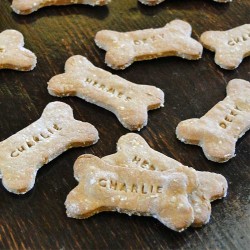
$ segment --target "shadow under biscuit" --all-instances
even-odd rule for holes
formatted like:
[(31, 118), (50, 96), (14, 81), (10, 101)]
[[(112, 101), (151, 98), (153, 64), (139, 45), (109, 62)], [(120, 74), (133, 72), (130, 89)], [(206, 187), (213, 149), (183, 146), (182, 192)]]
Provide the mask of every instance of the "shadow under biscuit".
[(84, 16), (95, 19), (100, 20), (102, 20), (106, 18), (109, 14), (109, 10), (108, 6), (91, 6), (78, 4), (76, 5), (54, 6), (51, 6), (43, 7), (40, 9), (27, 15), (19, 15), (15, 13), (12, 10), (12, 17), (14, 21), (20, 24), (29, 24), (33, 23), (42, 18), (49, 18), (61, 16)]
[(163, 11), (167, 10), (171, 13), (168, 14), (178, 14), (177, 11), (178, 11), (180, 16), (176, 16), (176, 18), (181, 16), (185, 13), (179, 12), (182, 11), (193, 11), (198, 10), (198, 9), (197, 5), (201, 7), (200, 1), (204, 2), (203, 8), (200, 8), (201, 11), (205, 9), (207, 11), (212, 11), (216, 10), (221, 12), (219, 13), (223, 14), (226, 10), (227, 11), (230, 6), (230, 3), (222, 3), (216, 2), (212, 0), (187, 0), (189, 1), (183, 0), (165, 0), (165, 1), (157, 5), (152, 6), (146, 5), (143, 4), (138, 1), (137, 7), (142, 14), (149, 16), (153, 16), (158, 14)]

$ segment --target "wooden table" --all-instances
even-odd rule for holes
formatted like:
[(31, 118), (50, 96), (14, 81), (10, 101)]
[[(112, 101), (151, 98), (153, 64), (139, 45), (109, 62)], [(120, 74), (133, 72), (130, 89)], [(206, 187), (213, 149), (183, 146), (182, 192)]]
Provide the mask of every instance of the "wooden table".
[[(223, 70), (214, 63), (214, 53), (204, 50), (202, 59), (198, 61), (189, 61), (174, 57), (135, 63), (124, 71), (113, 71), (104, 64), (105, 53), (96, 46), (93, 39), (97, 31), (104, 29), (111, 29), (119, 31), (125, 31), (155, 27), (161, 27), (173, 19), (181, 19), (189, 22), (193, 28), (193, 37), (197, 39), (205, 30), (224, 30), (250, 22), (250, 0), (235, 0), (229, 4), (221, 4), (208, 0), (169, 0), (155, 7), (146, 7), (134, 0), (114, 0), (106, 7), (92, 7), (80, 5), (60, 7), (47, 7), (27, 16), (20, 16), (13, 13), (10, 7), (10, 1), (2, 0), (0, 4), (0, 31), (11, 28), (19, 30), (24, 34), (26, 47), (35, 52), (38, 58), (37, 68), (30, 72), (18, 72), (10, 70), (0, 70), (0, 140), (4, 140), (39, 118), (44, 108), (49, 102), (59, 100), (69, 104), (73, 108), (75, 117), (80, 120), (92, 123), (99, 130), (100, 140), (96, 145), (86, 148), (71, 149), (39, 170), (34, 189), (25, 195), (19, 196), (8, 193), (1, 184), (0, 189), (0, 249), (249, 249), (250, 240), (249, 235), (249, 152), (250, 138), (249, 133), (237, 142), (236, 157), (223, 164), (217, 164), (207, 160), (200, 147), (182, 144), (175, 136), (175, 128), (181, 120), (201, 116), (225, 96), (225, 89), (229, 80), (236, 78), (250, 80), (250, 57), (246, 58), (237, 70), (229, 71)], [(67, 194), (78, 184), (73, 177), (73, 163), (80, 154), (90, 153), (100, 157), (116, 152), (116, 143), (119, 137), (129, 132), (118, 121), (112, 113), (74, 97), (61, 99), (50, 96), (47, 90), (47, 82), (53, 76), (63, 72), (66, 59), (75, 54), (85, 55), (93, 64), (139, 84), (150, 84), (161, 88), (165, 94), (165, 107), (154, 111), (149, 112), (149, 121), (147, 126), (138, 133), (145, 138), (152, 148), (198, 170), (210, 171), (222, 174), (228, 179), (229, 189), (227, 198), (212, 203), (212, 215), (209, 224), (199, 229), (190, 228), (181, 233), (173, 232), (154, 219), (149, 217), (129, 216), (112, 212), (101, 213), (86, 220), (77, 220), (66, 217), (64, 203)]]

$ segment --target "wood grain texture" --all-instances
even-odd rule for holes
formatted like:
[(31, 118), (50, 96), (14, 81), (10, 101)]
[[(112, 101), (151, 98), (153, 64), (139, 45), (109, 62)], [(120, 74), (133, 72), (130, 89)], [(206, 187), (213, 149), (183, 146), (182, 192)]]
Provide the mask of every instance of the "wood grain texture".
[[(38, 119), (44, 108), (51, 101), (60, 100), (72, 106), (75, 118), (92, 123), (99, 130), (101, 140), (95, 145), (84, 149), (72, 149), (45, 166), (39, 171), (34, 189), (24, 196), (18, 196), (8, 193), (0, 183), (0, 249), (249, 249), (250, 214), (249, 207), (249, 154), (250, 136), (249, 132), (237, 142), (236, 157), (224, 164), (218, 164), (208, 161), (199, 147), (186, 145), (176, 139), (175, 128), (181, 120), (201, 116), (226, 95), (226, 86), (229, 80), (237, 77), (250, 81), (250, 57), (246, 58), (237, 70), (231, 71), (222, 70), (213, 62), (214, 53), (204, 49), (202, 60), (190, 61), (174, 57), (135, 63), (124, 71), (112, 71), (104, 63), (104, 52), (96, 46), (93, 39), (97, 31), (104, 29), (111, 29), (119, 31), (125, 31), (155, 27), (161, 27), (171, 20), (178, 18), (189, 22), (193, 28), (193, 37), (197, 39), (205, 30), (225, 30), (250, 22), (250, 0), (235, 0), (229, 4), (221, 4), (208, 0), (168, 0), (156, 7), (146, 7), (134, 0), (114, 0), (106, 7), (92, 7), (80, 5), (44, 8), (28, 16), (18, 16), (11, 11), (10, 5), (11, 1), (0, 0), (0, 31), (11, 28), (18, 30), (24, 34), (26, 47), (36, 53), (38, 60), (37, 68), (30, 72), (18, 72), (7, 70), (0, 70), (0, 140), (3, 140)], [(112, 113), (74, 97), (61, 99), (50, 96), (47, 91), (47, 81), (56, 74), (62, 73), (66, 59), (76, 54), (84, 55), (95, 65), (136, 83), (155, 85), (163, 90), (166, 96), (165, 108), (149, 112), (149, 125), (139, 132), (153, 148), (185, 164), (198, 170), (210, 171), (223, 174), (229, 182), (229, 192), (227, 198), (212, 203), (212, 216), (209, 224), (200, 229), (191, 228), (182, 233), (177, 233), (168, 229), (152, 218), (125, 215), (116, 213), (102, 213), (85, 220), (70, 219), (66, 217), (64, 203), (67, 195), (77, 184), (73, 177), (73, 164), (77, 157), (84, 153), (91, 153), (100, 157), (116, 152), (116, 143), (120, 136), (128, 132), (118, 121)]]

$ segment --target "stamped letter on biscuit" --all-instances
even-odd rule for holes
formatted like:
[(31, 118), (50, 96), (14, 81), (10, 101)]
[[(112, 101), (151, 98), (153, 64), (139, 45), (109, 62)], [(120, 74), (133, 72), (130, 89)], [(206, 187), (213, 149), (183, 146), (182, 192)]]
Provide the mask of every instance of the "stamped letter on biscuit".
[(187, 185), (188, 199), (194, 210), (194, 219), (192, 226), (196, 227), (204, 225), (210, 220), (211, 208), (210, 202), (214, 200), (219, 199), (226, 196), (227, 190), (227, 180), (221, 175), (213, 173), (196, 171), (192, 168), (183, 165), (179, 162), (150, 148), (144, 139), (139, 134), (129, 133), (120, 138), (117, 144), (117, 153), (103, 157), (102, 159), (109, 164), (129, 168), (133, 167), (134, 168), (144, 169), (166, 174), (175, 172), (184, 173), (187, 177)]
[[(141, 1), (141, 3), (146, 5), (153, 6), (161, 3), (165, 1), (166, 0), (139, 0), (140, 3)], [(223, 3), (232, 2), (232, 0), (214, 0), (212, 1)]]
[(250, 82), (239, 79), (234, 79), (229, 82), (227, 88), (227, 97), (222, 101), (217, 104), (200, 119), (195, 118), (186, 120), (179, 123), (176, 130), (176, 134), (178, 139), (185, 143), (198, 145), (202, 147), (205, 155), (209, 160), (217, 162), (225, 162), (235, 156), (235, 147), (237, 140), (249, 130), (250, 126)]
[(0, 173), (2, 177), (2, 182), (5, 188), (9, 191), (18, 194), (23, 194), (30, 190), (34, 185), (37, 170), (45, 164), (49, 162), (68, 149), (74, 147), (80, 147), (94, 144), (98, 139), (98, 132), (91, 124), (79, 121), (74, 119), (72, 110), (69, 105), (61, 102), (52, 102), (47, 105), (40, 119), (39, 119), (27, 127), (0, 143)]
[(91, 6), (99, 5), (99, 6), (108, 4), (111, 0), (52, 0), (13, 0), (11, 7), (15, 13), (23, 15), (26, 15), (38, 10), (39, 9), (43, 7), (55, 5), (65, 5), (80, 4), (93, 5)]
[(79, 55), (70, 57), (66, 62), (65, 67), (65, 73), (53, 77), (48, 83), (48, 90), (51, 95), (63, 97), (64, 96), (77, 96), (91, 103), (93, 103), (114, 113), (125, 128), (132, 130), (139, 130), (147, 124), (148, 116), (147, 111), (163, 106), (164, 100), (164, 94), (160, 89), (153, 86), (142, 85), (138, 85), (128, 81), (116, 75), (115, 75), (96, 67), (92, 64), (84, 57)]
[(183, 231), (194, 221), (193, 210), (188, 200), (187, 189), (187, 178), (185, 174), (181, 173), (175, 173), (167, 174), (134, 168), (123, 168), (119, 166), (111, 165), (105, 162), (99, 158), (92, 155), (84, 155), (79, 157), (75, 163), (74, 168), (75, 178), (79, 181), (79, 185), (68, 194), (65, 204), (67, 211), (67, 216), (75, 218), (86, 218), (102, 211), (116, 211), (130, 214), (136, 214), (149, 216), (150, 215), (157, 219), (165, 225), (170, 228), (177, 231)]
[(28, 71), (33, 69), (36, 65), (37, 60), (35, 54), (33, 53), (29, 50), (24, 48), (24, 39), (23, 35), (19, 32), (15, 30), (6, 30), (0, 33), (0, 69), (12, 69), (22, 71)]
[(244, 57), (250, 56), (250, 24), (244, 24), (246, 25), (239, 26), (235, 28), (225, 31), (207, 31), (202, 34), (200, 40), (204, 47), (212, 51), (215, 51), (215, 63), (219, 65), (221, 68), (231, 70), (237, 68), (242, 61)]
[(192, 29), (189, 23), (179, 20), (174, 20), (167, 24), (163, 28), (153, 29), (148, 29), (129, 32), (122, 33), (109, 30), (102, 30), (97, 33), (95, 39), (96, 45), (107, 51), (105, 58), (106, 64), (114, 69), (123, 69), (129, 66), (135, 61), (147, 60), (160, 57), (173, 56), (178, 56), (186, 59), (193, 60), (201, 58), (203, 47), (199, 42), (190, 37), (191, 35)]

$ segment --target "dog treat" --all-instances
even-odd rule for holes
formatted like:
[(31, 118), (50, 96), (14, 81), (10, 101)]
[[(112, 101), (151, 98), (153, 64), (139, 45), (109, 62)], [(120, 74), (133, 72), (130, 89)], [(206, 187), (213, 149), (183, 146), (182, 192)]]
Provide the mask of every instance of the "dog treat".
[(28, 50), (23, 47), (24, 45), (24, 39), (23, 35), (19, 32), (15, 30), (6, 30), (0, 33), (0, 69), (10, 69), (22, 71), (29, 71), (33, 69), (36, 65), (37, 60), (35, 54)]
[(132, 130), (139, 130), (147, 124), (148, 116), (148, 110), (156, 109), (164, 105), (164, 94), (160, 89), (153, 86), (142, 85), (138, 85), (128, 81), (116, 75), (115, 75), (96, 67), (92, 64), (84, 57), (78, 55), (70, 57), (66, 62), (65, 67), (65, 73), (53, 77), (48, 83), (48, 90), (51, 95), (63, 97), (64, 96), (77, 96), (91, 103), (93, 103), (114, 113), (125, 128)]
[(185, 143), (197, 145), (201, 146), (205, 155), (209, 160), (217, 162), (225, 162), (235, 156), (235, 147), (237, 140), (249, 130), (250, 126), (250, 82), (239, 79), (234, 79), (229, 82), (227, 88), (227, 97), (222, 101), (217, 104), (200, 119), (195, 118), (186, 120), (179, 123), (176, 130), (176, 134), (178, 139)]
[(226, 3), (234, 1), (232, 0), (213, 0), (213, 1), (221, 3)]
[(68, 149), (73, 147), (88, 146), (94, 144), (98, 139), (98, 133), (94, 126), (88, 123), (79, 121), (74, 119), (72, 110), (70, 106), (61, 102), (52, 102), (47, 105), (40, 119), (0, 143), (0, 174), (1, 172), (3, 186), (10, 192), (18, 194), (23, 194), (33, 188), (37, 171), (41, 167), (49, 162)]
[(123, 33), (109, 30), (102, 30), (97, 33), (95, 39), (96, 45), (107, 51), (105, 58), (107, 65), (114, 69), (123, 69), (129, 66), (135, 61), (147, 60), (160, 57), (173, 56), (178, 56), (186, 59), (193, 60), (201, 58), (203, 47), (199, 42), (190, 37), (191, 35), (192, 29), (189, 23), (179, 20), (174, 20), (162, 27), (164, 28), (139, 30), (130, 32)]
[(150, 148), (146, 141), (139, 135), (133, 133), (129, 133), (120, 138), (117, 144), (117, 148), (118, 152), (112, 155), (109, 155), (102, 158), (104, 161), (112, 165), (117, 165), (123, 167), (136, 168), (149, 170), (161, 173), (177, 172), (184, 173), (188, 179), (187, 184), (188, 184), (187, 188), (189, 201), (193, 208), (194, 212), (194, 220), (192, 224), (195, 227), (204, 225), (209, 221), (211, 212), (211, 201), (225, 197), (227, 192), (227, 180), (221, 175), (213, 173), (196, 171), (192, 168), (183, 165), (179, 162), (160, 153)]
[(100, 6), (108, 4), (111, 0), (52, 0), (13, 0), (12, 3), (11, 7), (15, 13), (23, 15), (26, 15), (38, 10), (39, 9), (43, 7), (55, 5), (65, 5), (80, 4), (84, 4), (93, 6), (98, 5)]
[(151, 6), (157, 5), (165, 1), (166, 0), (139, 0), (139, 2), (141, 2), (143, 4)]
[(167, 174), (140, 169), (132, 168), (123, 168), (119, 166), (111, 165), (107, 163), (99, 158), (92, 155), (81, 155), (74, 164), (74, 170), (75, 178), (79, 181), (79, 185), (68, 194), (65, 204), (67, 211), (67, 216), (75, 218), (86, 218), (102, 211), (114, 211), (123, 212), (129, 214), (152, 216), (157, 219), (165, 225), (170, 228), (177, 231), (182, 231), (188, 227), (193, 221), (194, 217), (192, 208), (188, 200), (187, 189), (187, 178), (185, 174), (176, 172)]
[(215, 63), (221, 67), (221, 68), (231, 70), (237, 68), (242, 61), (244, 57), (250, 56), (250, 24), (244, 24), (246, 25), (239, 26), (235, 28), (225, 31), (207, 31), (202, 34), (200, 40), (204, 47), (212, 51), (215, 51)]
[[(166, 0), (139, 0), (139, 2), (141, 2), (143, 4), (151, 6), (157, 5), (165, 1)], [(223, 3), (232, 2), (232, 0), (214, 0), (212, 1)]]

